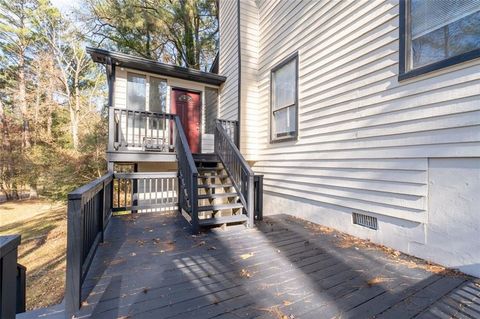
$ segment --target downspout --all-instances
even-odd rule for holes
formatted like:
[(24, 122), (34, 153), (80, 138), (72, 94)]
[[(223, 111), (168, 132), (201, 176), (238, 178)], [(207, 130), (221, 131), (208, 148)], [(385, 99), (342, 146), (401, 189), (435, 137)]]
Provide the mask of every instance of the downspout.
[(237, 0), (237, 29), (238, 49), (237, 47), (238, 55), (238, 108), (237, 112), (238, 120), (238, 131), (236, 144), (240, 150), (241, 130), (241, 76), (241, 44), (240, 35), (241, 31), (240, 20), (240, 0)]
[(108, 86), (108, 107), (113, 107), (114, 84), (115, 82), (115, 65), (113, 60), (109, 57), (108, 57), (106, 62), (106, 71)]
[[(108, 57), (105, 65), (108, 85), (108, 128), (109, 126), (108, 135), (108, 140), (107, 151), (113, 151), (113, 147), (115, 138), (114, 135), (115, 129), (114, 116), (113, 101), (115, 82), (115, 71), (116, 69), (114, 61), (109, 57)], [(108, 172), (114, 172), (114, 166), (113, 162), (107, 161), (107, 168)]]

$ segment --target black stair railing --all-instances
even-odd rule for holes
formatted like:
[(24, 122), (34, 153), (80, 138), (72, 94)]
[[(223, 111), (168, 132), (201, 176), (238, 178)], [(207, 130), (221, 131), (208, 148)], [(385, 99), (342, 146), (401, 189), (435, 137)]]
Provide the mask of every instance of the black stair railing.
[(217, 120), (222, 126), (227, 134), (232, 140), (237, 147), (238, 149), (239, 145), (239, 122), (237, 121), (231, 120), (217, 119)]
[(254, 173), (239, 151), (232, 138), (232, 135), (227, 132), (224, 127), (225, 120), (217, 120), (215, 131), (215, 145), (214, 143), (215, 152), (223, 164), (225, 169), (232, 180), (233, 185), (238, 192), (240, 200), (244, 207), (244, 212), (248, 217), (247, 226), (251, 227), (254, 223)]
[(175, 139), (174, 143), (178, 164), (179, 179), (178, 186), (178, 198), (180, 211), (183, 210), (189, 215), (193, 233), (197, 233), (199, 229), (198, 212), (198, 171), (196, 166), (181, 122), (178, 116), (174, 116), (175, 126)]

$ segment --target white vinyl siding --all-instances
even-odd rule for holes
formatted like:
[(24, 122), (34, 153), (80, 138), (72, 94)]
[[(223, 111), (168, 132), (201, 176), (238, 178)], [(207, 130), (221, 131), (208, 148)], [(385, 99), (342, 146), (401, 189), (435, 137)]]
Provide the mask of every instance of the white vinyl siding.
[[(398, 0), (382, 1), (257, 1), (241, 0), (241, 25), (242, 31), (256, 32), (255, 24), (247, 23), (249, 15), (258, 17), (258, 32), (248, 37), (257, 38), (258, 51), (253, 64), (253, 71), (244, 69), (244, 54), (249, 55), (256, 42), (241, 43), (242, 53), (242, 92), (249, 91), (258, 98), (252, 103), (242, 103), (242, 114), (249, 114), (248, 119), (242, 119), (242, 151), (250, 162), (255, 162), (254, 171), (265, 175), (264, 186), (266, 196), (278, 196), (327, 207), (337, 207), (339, 211), (362, 211), (417, 222), (427, 222), (428, 159), (435, 157), (479, 157), (480, 151), (480, 62), (476, 60), (399, 83), (399, 4)], [(270, 71), (278, 63), (298, 50), (299, 58), (298, 141), (269, 144), (270, 84)], [(232, 87), (224, 87), (221, 94), (229, 97)], [(275, 213), (294, 213), (284, 211), (278, 206)], [(236, 11), (230, 18), (234, 21)], [(252, 81), (243, 81), (246, 76)], [(233, 52), (223, 52), (227, 56)]]
[(262, 115), (262, 110), (256, 106), (259, 100), (258, 89), (257, 73), (258, 68), (259, 22), (258, 10), (256, 4), (256, 0), (242, 0), (240, 3), (240, 30), (241, 52), (241, 116), (240, 131), (241, 129), (240, 144), (242, 153), (246, 155), (257, 152), (256, 147), (257, 143), (255, 141), (263, 128), (259, 128), (257, 121)]
[(219, 118), (223, 119), (234, 120), (238, 120), (238, 65), (238, 28), (237, 1), (219, 1), (219, 23), (221, 26), (220, 37), (219, 74), (227, 77), (226, 81), (223, 85), (223, 92), (220, 96), (220, 101)]

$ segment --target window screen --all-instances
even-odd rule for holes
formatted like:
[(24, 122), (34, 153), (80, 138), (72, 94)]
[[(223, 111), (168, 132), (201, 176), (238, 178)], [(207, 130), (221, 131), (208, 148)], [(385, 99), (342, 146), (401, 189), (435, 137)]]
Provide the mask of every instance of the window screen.
[(154, 112), (166, 112), (166, 104), (167, 88), (167, 84), (166, 80), (154, 77), (150, 77), (149, 94), (149, 111)]
[(409, 57), (408, 63), (409, 69), (413, 69), (444, 60), (448, 58), (460, 55), (480, 48), (480, 0), (410, 0), (409, 4), (410, 24), (409, 28), (410, 33), (408, 49)]
[(297, 55), (275, 67), (272, 71), (271, 82), (271, 120), (272, 140), (279, 140), (292, 137), (296, 137), (297, 133), (297, 80)]
[(137, 74), (131, 73), (127, 73), (127, 109), (144, 111), (146, 103), (146, 80), (145, 76)]

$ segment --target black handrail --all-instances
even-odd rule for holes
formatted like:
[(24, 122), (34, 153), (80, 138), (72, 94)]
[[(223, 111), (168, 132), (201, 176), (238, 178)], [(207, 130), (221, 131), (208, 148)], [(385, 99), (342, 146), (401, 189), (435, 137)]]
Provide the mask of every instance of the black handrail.
[(99, 243), (103, 241), (105, 230), (111, 217), (113, 174), (109, 173), (100, 178), (75, 190), (68, 195), (67, 222), (67, 274), (65, 292), (65, 312), (70, 316), (81, 307), (81, 288)]
[(198, 184), (198, 171), (196, 166), (182, 125), (178, 116), (174, 116), (175, 126), (175, 142), (174, 142), (176, 154), (178, 162), (179, 182), (179, 188), (178, 197), (180, 210), (184, 210), (190, 217), (190, 221), (192, 225), (192, 232), (197, 233), (199, 229), (198, 212), (198, 192), (197, 188)]
[(224, 128), (221, 121), (217, 120), (215, 132), (215, 152), (218, 156), (228, 174), (232, 178), (233, 185), (239, 194), (239, 197), (244, 207), (244, 211), (248, 218), (248, 222), (247, 224), (250, 228), (254, 223), (254, 173), (227, 132)]

